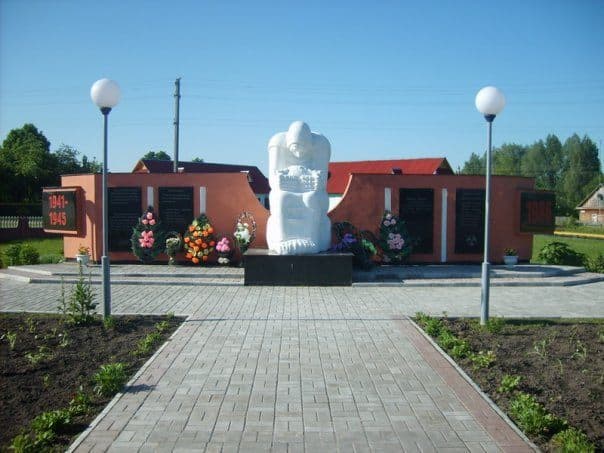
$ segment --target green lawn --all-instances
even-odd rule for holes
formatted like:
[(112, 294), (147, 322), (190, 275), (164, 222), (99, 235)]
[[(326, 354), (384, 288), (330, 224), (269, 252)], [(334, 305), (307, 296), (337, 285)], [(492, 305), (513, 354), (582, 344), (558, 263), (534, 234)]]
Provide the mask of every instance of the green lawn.
[(537, 256), (540, 250), (547, 244), (555, 241), (565, 243), (571, 248), (577, 252), (582, 253), (591, 258), (595, 258), (599, 253), (604, 255), (604, 240), (598, 239), (565, 237), (549, 235), (535, 235), (533, 242), (533, 250), (531, 262), (537, 262)]
[(5, 268), (6, 266), (6, 259), (4, 255), (5, 249), (10, 245), (19, 243), (22, 244), (29, 244), (36, 248), (41, 255), (63, 255), (63, 237), (58, 237), (56, 238), (28, 239), (18, 240), (0, 243), (0, 257)]

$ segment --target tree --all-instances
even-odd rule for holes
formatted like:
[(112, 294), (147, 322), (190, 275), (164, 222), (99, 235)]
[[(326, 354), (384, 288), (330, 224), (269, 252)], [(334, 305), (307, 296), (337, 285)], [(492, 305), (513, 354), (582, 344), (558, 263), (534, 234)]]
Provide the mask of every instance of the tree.
[(203, 163), (204, 161), (204, 159), (197, 157), (196, 157), (190, 162), (199, 163)]
[(25, 124), (22, 128), (11, 130), (4, 141), (0, 150), (0, 158), (4, 163), (2, 170), (2, 177), (7, 179), (9, 190), (5, 191), (0, 195), (3, 201), (26, 201), (33, 202), (41, 200), (41, 193), (40, 188), (53, 182), (54, 178), (53, 170), (55, 162), (49, 150), (50, 143), (43, 134), (32, 124)]
[(461, 174), (468, 175), (484, 175), (486, 171), (486, 156), (484, 155), (481, 157), (474, 153), (472, 153), (468, 161), (466, 161), (461, 171)]
[(577, 134), (575, 134), (565, 141), (562, 149), (566, 159), (568, 160), (568, 169), (565, 171), (559, 193), (562, 200), (562, 206), (566, 211), (567, 214), (575, 214), (575, 208), (593, 187), (589, 184), (600, 175), (600, 162), (598, 156), (598, 149), (594, 142), (586, 136), (581, 140)]
[(545, 142), (540, 140), (529, 147), (522, 160), (522, 175), (527, 176), (534, 177), (536, 182), (537, 189), (556, 190), (561, 180), (565, 167), (562, 151), (562, 145), (559, 140), (555, 135), (548, 135)]
[(172, 159), (165, 151), (161, 150), (159, 151), (150, 151), (145, 154), (142, 158), (142, 159), (153, 160), (166, 160), (171, 161)]
[(526, 147), (516, 144), (504, 144), (499, 148), (494, 149), (492, 157), (493, 160), (492, 165), (493, 165), (492, 172), (495, 175), (501, 175), (518, 176), (522, 175), (521, 163), (523, 157), (526, 152)]

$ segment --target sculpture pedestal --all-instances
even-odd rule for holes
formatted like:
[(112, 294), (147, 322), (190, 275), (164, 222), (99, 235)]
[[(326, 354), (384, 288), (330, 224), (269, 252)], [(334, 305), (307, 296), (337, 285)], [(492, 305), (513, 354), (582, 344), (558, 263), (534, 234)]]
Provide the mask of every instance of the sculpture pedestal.
[(352, 286), (352, 263), (353, 255), (349, 253), (326, 253), (303, 255), (271, 255), (267, 249), (250, 249), (244, 255), (244, 285), (249, 286)]

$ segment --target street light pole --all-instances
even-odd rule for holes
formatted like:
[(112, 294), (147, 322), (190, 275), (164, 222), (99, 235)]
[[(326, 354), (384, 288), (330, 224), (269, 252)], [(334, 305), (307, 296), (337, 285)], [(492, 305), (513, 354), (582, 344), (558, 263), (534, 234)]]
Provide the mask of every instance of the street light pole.
[(491, 85), (480, 90), (476, 96), (475, 103), (477, 108), (484, 116), (488, 124), (488, 143), (486, 157), (485, 191), (484, 230), (484, 253), (482, 266), (481, 283), (481, 316), (480, 322), (483, 326), (488, 322), (489, 316), (490, 274), (489, 252), (490, 230), (490, 209), (491, 187), (491, 162), (492, 140), (492, 124), (497, 114), (502, 111), (505, 105), (505, 98), (502, 92)]
[(111, 110), (111, 107), (103, 107), (100, 109), (104, 118), (103, 158), (102, 187), (102, 221), (103, 237), (101, 262), (102, 266), (102, 284), (103, 306), (103, 316), (106, 320), (111, 314), (111, 302), (110, 279), (110, 260), (108, 254), (108, 186), (107, 182), (108, 178), (108, 154), (107, 150), (108, 134), (108, 116)]
[(90, 94), (93, 101), (99, 108), (104, 118), (103, 151), (102, 184), (102, 255), (101, 259), (102, 269), (103, 316), (106, 320), (111, 314), (110, 268), (110, 263), (108, 249), (108, 154), (107, 146), (108, 138), (108, 116), (114, 106), (119, 102), (120, 96), (120, 89), (117, 83), (108, 79), (100, 79), (92, 85)]

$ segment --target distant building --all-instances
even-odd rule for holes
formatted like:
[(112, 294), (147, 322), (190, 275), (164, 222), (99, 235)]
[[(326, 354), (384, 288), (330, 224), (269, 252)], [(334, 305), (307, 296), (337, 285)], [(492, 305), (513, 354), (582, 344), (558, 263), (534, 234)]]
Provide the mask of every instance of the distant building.
[(446, 158), (430, 158), (408, 159), (335, 162), (329, 162), (329, 176), (327, 184), (327, 189), (330, 199), (330, 210), (336, 206), (340, 201), (348, 185), (351, 174), (384, 174), (407, 175), (453, 175), (454, 173)]
[[(188, 173), (247, 173), (248, 181), (252, 190), (262, 205), (268, 208), (268, 195), (270, 191), (268, 180), (260, 170), (255, 166), (199, 162), (188, 162), (178, 161), (179, 172)], [(137, 163), (131, 173), (173, 173), (173, 162), (167, 160), (141, 159)]]
[(599, 225), (604, 225), (604, 184), (599, 184), (579, 205), (576, 209), (579, 210), (579, 221), (586, 224)]

